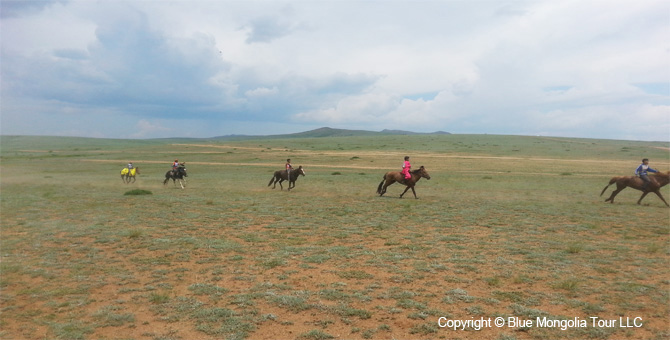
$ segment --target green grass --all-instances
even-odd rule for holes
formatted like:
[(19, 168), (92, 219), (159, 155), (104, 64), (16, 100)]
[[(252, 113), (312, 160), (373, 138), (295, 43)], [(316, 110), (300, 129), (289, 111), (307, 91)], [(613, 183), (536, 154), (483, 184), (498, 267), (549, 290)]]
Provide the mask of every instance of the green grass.
[[(652, 166), (664, 171), (670, 168), (667, 143), (508, 136), (419, 135), (402, 137), (381, 135), (372, 137), (269, 139), (229, 141), (215, 140), (129, 141), (47, 137), (1, 137), (0, 177), (2, 224), (0, 278), (2, 297), (1, 338), (99, 339), (121, 334), (128, 338), (213, 339), (276, 338), (289, 333), (291, 338), (469, 338), (473, 333), (486, 338), (543, 339), (566, 338), (664, 338), (669, 314), (670, 223), (667, 209), (657, 197), (647, 196), (641, 206), (635, 205), (640, 193), (626, 188), (611, 205), (598, 195), (611, 176), (629, 174), (643, 156), (652, 159)], [(640, 316), (649, 321), (643, 329), (589, 329), (583, 332), (533, 328), (499, 334), (496, 329), (448, 333), (436, 326), (440, 315), (455, 319), (503, 316), (566, 318)], [(397, 169), (403, 155), (410, 155), (414, 166), (424, 165), (433, 178), (417, 183), (418, 201), (410, 195), (398, 200), (402, 187), (395, 183), (381, 199), (374, 192), (384, 172)], [(268, 189), (267, 182), (288, 157), (308, 171), (291, 192)], [(189, 173), (186, 189), (162, 184), (164, 174), (175, 157), (186, 161)], [(137, 199), (123, 194), (134, 188), (121, 182), (117, 172), (131, 160), (143, 170), (133, 185), (151, 193)], [(668, 186), (662, 192), (670, 199)]]

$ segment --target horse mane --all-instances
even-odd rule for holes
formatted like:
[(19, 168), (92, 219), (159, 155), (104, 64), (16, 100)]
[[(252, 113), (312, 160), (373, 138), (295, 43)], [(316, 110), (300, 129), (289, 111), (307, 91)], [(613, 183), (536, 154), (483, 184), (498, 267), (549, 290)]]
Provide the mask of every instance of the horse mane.
[(419, 167), (421, 168), (415, 170), (411, 170), (410, 173), (414, 174), (418, 174), (423, 168), (423, 166)]

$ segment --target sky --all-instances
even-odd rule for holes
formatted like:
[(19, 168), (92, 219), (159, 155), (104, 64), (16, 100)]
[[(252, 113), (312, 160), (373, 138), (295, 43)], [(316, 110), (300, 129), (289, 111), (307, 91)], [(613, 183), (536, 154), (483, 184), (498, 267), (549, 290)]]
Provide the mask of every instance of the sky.
[(532, 135), (653, 141), (670, 141), (670, 3), (666, 0), (562, 0), (466, 1), (410, 0), (370, 1), (337, 0), (267, 1), (156, 0), (0, 1), (0, 133), (4, 135), (39, 135), (119, 138), (212, 137), (233, 134), (262, 135), (300, 132), (322, 127), (370, 130), (392, 129), (425, 132), (443, 131), (462, 134)]

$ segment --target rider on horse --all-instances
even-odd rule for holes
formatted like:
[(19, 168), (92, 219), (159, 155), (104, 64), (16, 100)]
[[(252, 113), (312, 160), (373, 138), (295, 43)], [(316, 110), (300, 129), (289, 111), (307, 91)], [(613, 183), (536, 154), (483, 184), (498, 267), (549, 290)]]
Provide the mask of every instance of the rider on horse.
[(402, 171), (401, 172), (403, 176), (403, 179), (406, 180), (411, 179), (411, 175), (410, 171), (411, 169), (411, 165), (409, 161), (410, 157), (405, 155), (404, 160), (402, 167)]
[(185, 162), (179, 162), (178, 159), (174, 159), (176, 160), (172, 163), (172, 173), (176, 174), (177, 173), (179, 168), (182, 167), (182, 168), (185, 167)]
[(635, 171), (635, 175), (639, 177), (639, 178), (643, 180), (643, 184), (642, 191), (646, 190), (646, 189), (650, 182), (650, 180), (648, 176), (648, 172), (657, 173), (658, 173), (658, 171), (649, 167), (649, 161), (646, 157), (642, 161), (642, 162)]
[(287, 159), (286, 162), (285, 167), (287, 174), (287, 179), (291, 180), (290, 179), (290, 173), (292, 169), (291, 160), (292, 159)]

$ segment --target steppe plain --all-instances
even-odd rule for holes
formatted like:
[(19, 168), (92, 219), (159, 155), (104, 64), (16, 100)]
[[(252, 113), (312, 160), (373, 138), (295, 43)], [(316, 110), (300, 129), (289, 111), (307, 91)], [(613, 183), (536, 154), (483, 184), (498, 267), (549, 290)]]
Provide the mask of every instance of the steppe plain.
[[(118, 140), (56, 137), (1, 136), (0, 339), (561, 339), (667, 339), (670, 335), (670, 210), (653, 194), (637, 205), (640, 192), (626, 188), (611, 205), (598, 195), (612, 176), (631, 175), (643, 156), (651, 159), (652, 168), (670, 171), (669, 143), (520, 136), (466, 135), (416, 135), (303, 138)], [(425, 166), (432, 179), (418, 181), (416, 201), (410, 193), (400, 200), (401, 185), (394, 184), (383, 198), (374, 193), (385, 171), (399, 170), (404, 155), (410, 156), (414, 167)], [(288, 157), (307, 170), (291, 191), (268, 188), (267, 183)], [(171, 184), (163, 185), (164, 175), (175, 158), (185, 162), (189, 173), (185, 190)], [(507, 325), (457, 329), (439, 326), (449, 320), (493, 320), (500, 317)], [(134, 184), (123, 184), (118, 173), (130, 160), (142, 171)], [(509, 325), (509, 320), (532, 320), (530, 326)], [(536, 324), (537, 320), (556, 320), (552, 327)], [(592, 326), (593, 319), (617, 322)], [(670, 185), (661, 192), (670, 200)]]

